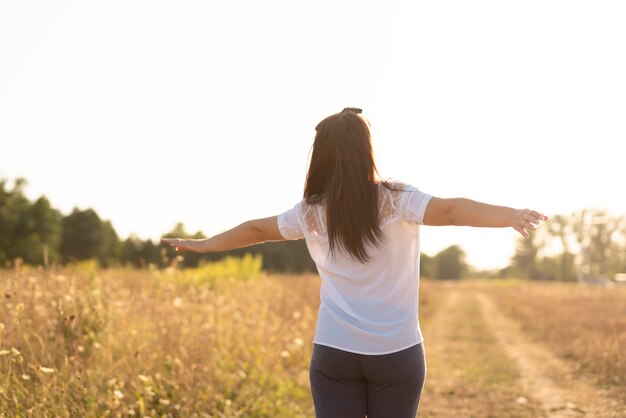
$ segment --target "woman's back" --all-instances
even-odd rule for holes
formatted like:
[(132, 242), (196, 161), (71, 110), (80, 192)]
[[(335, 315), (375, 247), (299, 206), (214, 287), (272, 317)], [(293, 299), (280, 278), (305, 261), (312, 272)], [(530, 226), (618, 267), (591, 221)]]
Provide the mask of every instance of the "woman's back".
[(401, 350), (421, 342), (422, 336), (418, 319), (419, 257), (419, 224), (423, 223), (424, 212), (431, 196), (420, 191), (415, 187), (398, 182), (391, 182), (392, 190), (379, 183), (377, 192), (380, 227), (385, 237), (381, 246), (365, 245), (370, 260), (365, 264), (356, 260), (340, 248), (334, 255), (330, 253), (326, 219), (326, 209), (323, 199), (320, 203), (310, 204), (304, 199), (293, 208), (278, 216), (278, 223), (281, 234), (287, 239), (305, 239), (310, 253), (315, 262), (322, 281), (320, 296), (321, 301), (314, 342), (352, 352), (364, 354), (385, 354)]

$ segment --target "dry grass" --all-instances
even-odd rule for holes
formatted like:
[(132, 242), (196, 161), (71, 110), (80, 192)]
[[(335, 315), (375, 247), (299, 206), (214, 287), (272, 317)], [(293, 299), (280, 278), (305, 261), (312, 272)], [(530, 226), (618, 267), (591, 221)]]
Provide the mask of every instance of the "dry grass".
[[(246, 262), (185, 272), (118, 270), (99, 271), (89, 264), (47, 273), (38, 270), (0, 271), (0, 416), (119, 417), (125, 416), (218, 417), (313, 417), (308, 371), (319, 298), (319, 278), (315, 276), (262, 275), (253, 259)], [(420, 416), (481, 416), (481, 411), (491, 411), (492, 416), (533, 415), (534, 405), (517, 403), (516, 373), (489, 333), (475, 300), (466, 299), (443, 321), (433, 324), (448, 295), (458, 284), (446, 285), (424, 280), (421, 285), (420, 319), (425, 332), (428, 372)], [(613, 385), (624, 385), (624, 294), (600, 289), (580, 289), (574, 286), (530, 284), (493, 285), (481, 283), (479, 288), (494, 293), (507, 313), (523, 321), (529, 332), (549, 342), (557, 353), (579, 360), (582, 372), (594, 373)], [(428, 337), (433, 325), (443, 328), (440, 341)]]
[(618, 389), (626, 401), (626, 288), (608, 288), (590, 285), (582, 285), (567, 283), (508, 281), (500, 281), (490, 284), (476, 284), (483, 290), (490, 292), (503, 312), (522, 323), (522, 328), (536, 341), (547, 346), (552, 351), (563, 358), (576, 362), (580, 373), (595, 376), (599, 384), (606, 387)]
[(4, 300), (0, 307), (2, 322), (0, 368), (0, 409), (9, 415), (58, 416), (311, 416), (312, 408), (308, 386), (308, 363), (315, 320), (319, 287), (317, 277), (281, 276), (214, 280), (204, 283), (189, 283), (177, 273), (112, 270), (96, 274), (0, 273)]

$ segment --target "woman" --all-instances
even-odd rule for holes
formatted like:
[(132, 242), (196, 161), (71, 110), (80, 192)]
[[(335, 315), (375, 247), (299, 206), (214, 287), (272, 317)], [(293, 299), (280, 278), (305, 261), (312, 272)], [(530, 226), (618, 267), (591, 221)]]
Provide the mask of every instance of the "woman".
[(224, 233), (202, 240), (169, 238), (161, 240), (181, 251), (211, 252), (229, 250), (267, 241), (304, 239), (321, 277), (320, 304), (310, 368), (310, 382), (317, 417), (416, 417), (426, 373), (425, 357), (418, 315), (419, 263), (419, 225), (460, 225), (480, 227), (512, 227), (525, 237), (546, 217), (536, 211), (491, 205), (461, 198), (447, 199), (430, 196), (411, 185), (380, 180), (374, 161), (368, 122), (357, 108), (346, 108), (341, 112), (327, 117), (318, 124), (302, 201), (278, 216), (248, 221)]

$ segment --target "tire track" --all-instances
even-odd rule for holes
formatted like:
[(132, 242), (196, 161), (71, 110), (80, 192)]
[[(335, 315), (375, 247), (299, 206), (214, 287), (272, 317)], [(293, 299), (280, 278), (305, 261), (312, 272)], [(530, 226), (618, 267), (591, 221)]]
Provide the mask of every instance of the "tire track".
[(512, 359), (517, 362), (522, 386), (529, 395), (536, 401), (541, 403), (547, 417), (553, 418), (562, 417), (626, 417), (626, 406), (621, 404), (617, 399), (611, 397), (604, 391), (593, 386), (591, 382), (586, 381), (574, 372), (574, 368), (566, 362), (556, 357), (553, 353), (541, 346), (531, 341), (525, 336), (518, 323), (501, 313), (491, 298), (482, 292), (476, 292), (476, 297), (480, 302), (483, 310), (484, 318), (493, 333)]
[(457, 291), (450, 291), (442, 304), (436, 311), (434, 316), (427, 325), (429, 340), (432, 339), (436, 341), (441, 339), (445, 332), (445, 327), (443, 326), (449, 315), (453, 307), (457, 305), (460, 296)]
[(433, 316), (423, 330), (424, 336), (424, 351), (426, 362), (426, 380), (417, 417), (427, 416), (429, 418), (435, 418), (444, 416), (448, 411), (443, 412), (440, 408), (435, 407), (431, 404), (440, 405), (441, 401), (440, 386), (442, 385), (443, 375), (437, 372), (437, 360), (442, 357), (442, 352), (445, 348), (445, 335), (446, 331), (445, 327), (452, 309), (457, 305), (459, 298), (458, 292), (454, 291), (450, 291), (446, 296), (441, 306), (438, 307)]

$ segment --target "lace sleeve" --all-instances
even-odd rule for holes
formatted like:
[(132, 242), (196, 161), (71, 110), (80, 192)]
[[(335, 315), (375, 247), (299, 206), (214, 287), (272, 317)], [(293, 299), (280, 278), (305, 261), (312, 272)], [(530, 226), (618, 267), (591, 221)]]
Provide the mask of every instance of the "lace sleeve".
[(404, 192), (405, 187), (404, 183), (394, 180), (389, 183), (395, 190), (391, 190), (381, 185), (379, 187), (378, 201), (380, 222), (381, 226), (400, 218), (400, 204), (402, 196)]
[(277, 216), (277, 222), (280, 233), (287, 240), (295, 240), (304, 238), (304, 235), (301, 218), (301, 212), (302, 200), (292, 208), (282, 213)]

